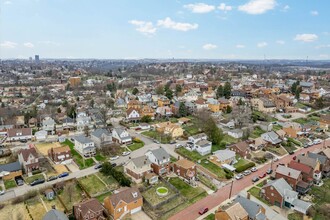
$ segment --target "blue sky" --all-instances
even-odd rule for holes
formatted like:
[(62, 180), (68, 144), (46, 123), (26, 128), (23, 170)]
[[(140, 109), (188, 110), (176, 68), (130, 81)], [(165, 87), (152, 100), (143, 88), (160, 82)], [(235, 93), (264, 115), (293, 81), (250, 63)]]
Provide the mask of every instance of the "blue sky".
[(107, 58), (111, 59), (124, 58), (197, 58), (226, 59), (264, 59), (264, 55), (268, 59), (307, 59), (330, 59), (330, 0), (229, 0), (225, 1), (205, 0), (190, 1), (186, 0), (37, 0), (0, 0), (1, 13), (0, 18), (0, 58), (26, 58), (39, 54), (41, 58)]

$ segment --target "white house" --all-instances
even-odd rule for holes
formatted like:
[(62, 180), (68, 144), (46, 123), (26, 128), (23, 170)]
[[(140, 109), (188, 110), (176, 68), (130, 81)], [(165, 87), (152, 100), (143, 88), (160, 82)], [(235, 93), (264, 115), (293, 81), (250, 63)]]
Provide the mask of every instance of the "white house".
[(47, 139), (47, 135), (48, 135), (47, 131), (43, 130), (39, 131), (38, 130), (35, 134), (35, 137), (37, 141), (42, 141)]
[(228, 135), (230, 136), (238, 139), (243, 137), (243, 131), (240, 129), (236, 129), (228, 131)]
[(151, 128), (149, 124), (145, 123), (141, 123), (140, 125), (139, 123), (139, 128), (142, 130), (149, 130)]
[(85, 127), (86, 126), (90, 128), (92, 128), (93, 127), (91, 123), (91, 119), (85, 112), (82, 112), (78, 113), (76, 118), (77, 130), (79, 131), (83, 131)]
[(128, 144), (132, 143), (132, 139), (129, 133), (125, 130), (121, 128), (114, 128), (112, 131), (112, 140), (117, 143), (124, 144)]
[(99, 128), (101, 129), (97, 129), (91, 133), (91, 138), (94, 142), (96, 147), (100, 147), (105, 144), (108, 144), (112, 142), (112, 134), (106, 129)]
[(187, 149), (193, 151), (191, 150), (196, 150), (199, 154), (203, 155), (203, 156), (211, 153), (212, 145), (212, 143), (211, 142), (207, 140), (207, 136), (205, 133), (201, 133), (193, 136), (191, 136), (188, 138)]
[(96, 155), (96, 150), (94, 142), (91, 139), (81, 135), (79, 136), (74, 137), (74, 142), (75, 146), (74, 147), (80, 154), (85, 156), (86, 157), (91, 157)]
[(261, 136), (265, 141), (270, 143), (274, 145), (281, 143), (282, 141), (279, 136), (278, 134), (277, 134), (273, 131), (269, 132), (268, 132), (261, 134)]
[(195, 144), (199, 141), (203, 140), (207, 140), (207, 135), (205, 133), (202, 133), (198, 134), (188, 137), (188, 141), (193, 143), (194, 144)]
[(188, 102), (193, 102), (197, 100), (199, 96), (199, 95), (198, 93), (192, 90), (190, 91), (184, 95), (184, 100)]
[(129, 108), (126, 113), (126, 119), (132, 121), (136, 121), (140, 120), (141, 116), (139, 110), (134, 108)]
[(23, 128), (19, 129), (14, 128), (7, 130), (7, 136), (8, 136), (7, 140), (10, 141), (27, 140), (31, 140), (32, 136), (32, 129), (30, 128)]
[(54, 119), (53, 119), (50, 117), (45, 117), (42, 121), (42, 130), (49, 132), (47, 133), (52, 133), (54, 132), (56, 123), (55, 123)]

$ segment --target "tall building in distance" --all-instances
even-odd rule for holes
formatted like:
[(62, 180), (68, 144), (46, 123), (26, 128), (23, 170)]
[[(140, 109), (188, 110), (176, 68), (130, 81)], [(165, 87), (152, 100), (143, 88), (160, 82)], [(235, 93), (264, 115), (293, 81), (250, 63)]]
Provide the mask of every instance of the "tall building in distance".
[(39, 55), (35, 55), (35, 62), (38, 63), (39, 63), (40, 59), (39, 61)]

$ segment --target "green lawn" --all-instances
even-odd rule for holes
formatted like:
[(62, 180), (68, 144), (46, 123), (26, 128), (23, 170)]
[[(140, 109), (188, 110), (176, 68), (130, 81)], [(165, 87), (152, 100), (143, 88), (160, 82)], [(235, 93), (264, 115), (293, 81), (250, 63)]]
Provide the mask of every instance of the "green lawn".
[(211, 213), (213, 214), (210, 214), (205, 218), (202, 220), (214, 220), (215, 218), (215, 214)]
[[(151, 204), (154, 205), (156, 205), (167, 200), (169, 197), (173, 196), (176, 192), (172, 189), (167, 186), (164, 182), (160, 181), (155, 185), (150, 188), (142, 193), (143, 198)], [(168, 194), (164, 197), (162, 197), (158, 196), (156, 192), (158, 187), (164, 187), (168, 190)]]
[(198, 153), (199, 152), (194, 151), (190, 151), (183, 147), (181, 147), (177, 149), (176, 148), (176, 152), (182, 156), (187, 158), (192, 161), (197, 162), (199, 160), (203, 160), (201, 159), (207, 158), (207, 156), (203, 156)]
[(249, 190), (247, 191), (250, 192), (251, 196), (252, 195), (264, 203), (268, 205), (271, 205), (269, 202), (264, 199), (260, 197), (260, 193), (261, 189), (256, 187), (253, 187)]
[(98, 161), (103, 162), (107, 160), (107, 157), (106, 157), (99, 152), (97, 152), (96, 156), (93, 157)]
[(218, 176), (218, 178), (223, 179), (227, 178), (226, 177), (226, 174), (224, 170), (222, 168), (215, 164), (205, 159), (203, 160), (202, 160), (200, 165), (207, 169), (214, 174)]
[(274, 153), (279, 156), (283, 156), (283, 155), (287, 154), (286, 150), (279, 146), (279, 147), (274, 146), (270, 146), (266, 148), (266, 150), (271, 152)]
[(62, 143), (70, 147), (71, 153), (73, 157), (73, 159), (79, 167), (80, 169), (84, 169), (90, 167), (94, 165), (94, 160), (91, 158), (86, 159), (84, 160), (80, 154), (74, 149), (74, 144), (69, 140), (67, 139)]
[(134, 142), (133, 144), (126, 146), (132, 151), (142, 148), (144, 146), (144, 142)]
[(99, 193), (108, 191), (108, 190), (105, 184), (95, 175), (90, 175), (78, 179), (79, 181), (83, 186), (87, 192), (91, 195), (93, 195)]
[(223, 137), (223, 138), (221, 142), (227, 144), (231, 144), (239, 142), (237, 141), (239, 140), (227, 134), (226, 133)]
[(294, 120), (293, 121), (303, 125), (308, 123), (310, 121), (307, 119), (303, 118), (299, 118)]
[(13, 188), (17, 186), (15, 180), (4, 180), (4, 184), (6, 189), (9, 190), (7, 189)]
[(283, 127), (281, 125), (275, 124), (277, 125), (273, 125), (273, 130), (276, 131), (281, 130)]
[(255, 127), (253, 131), (250, 133), (250, 137), (254, 139), (255, 138), (257, 138), (261, 136), (261, 134), (265, 133), (266, 132), (259, 127)]
[(289, 142), (282, 142), (282, 144), (281, 144), (285, 150), (289, 153), (295, 151), (297, 149), (293, 143)]
[(303, 220), (303, 214), (295, 212), (288, 215), (288, 220)]
[(95, 198), (101, 203), (103, 203), (105, 198), (108, 196), (110, 196), (112, 194), (110, 190), (109, 192), (107, 192), (96, 197)]
[(237, 168), (245, 165), (249, 163), (251, 161), (246, 160), (242, 158), (238, 160), (238, 162), (234, 164), (234, 167)]
[(195, 125), (187, 125), (189, 126), (184, 126), (183, 129), (187, 132), (189, 136), (195, 135), (201, 132), (197, 126)]
[(106, 176), (99, 172), (94, 175), (96, 175), (105, 182), (108, 188), (112, 190), (117, 189), (119, 185), (117, 181), (111, 176)]
[(39, 179), (45, 179), (44, 175), (41, 173), (39, 174), (37, 174), (30, 177), (25, 178), (25, 182), (28, 184), (32, 183), (34, 180)]
[(160, 143), (165, 144), (169, 143), (171, 139), (169, 136), (165, 136), (160, 134), (159, 132), (151, 130), (152, 131), (145, 131), (140, 134), (142, 134), (151, 138), (154, 139), (158, 140)]
[(220, 145), (212, 144), (212, 148), (211, 151), (214, 152), (219, 150), (223, 150), (226, 149), (226, 145), (223, 141)]
[(198, 187), (194, 188), (188, 184), (184, 182), (184, 181), (177, 177), (173, 178), (170, 178), (169, 182), (176, 188), (178, 189), (183, 196), (190, 200), (193, 199), (204, 192), (205, 192), (202, 188)]

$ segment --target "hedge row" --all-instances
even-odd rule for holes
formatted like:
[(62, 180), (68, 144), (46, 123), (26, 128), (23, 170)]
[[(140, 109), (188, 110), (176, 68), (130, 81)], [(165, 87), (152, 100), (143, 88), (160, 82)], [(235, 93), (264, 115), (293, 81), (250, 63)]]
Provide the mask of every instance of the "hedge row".
[(237, 168), (236, 167), (236, 172), (238, 172), (239, 173), (244, 171), (250, 168), (255, 166), (255, 163), (254, 162), (250, 162), (248, 163)]

